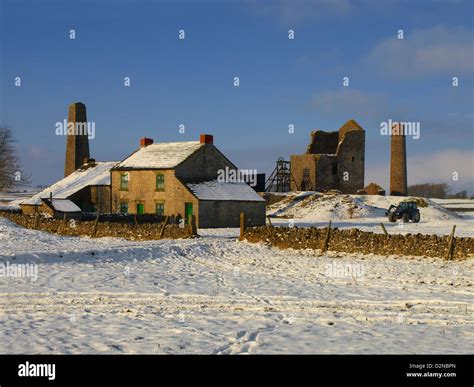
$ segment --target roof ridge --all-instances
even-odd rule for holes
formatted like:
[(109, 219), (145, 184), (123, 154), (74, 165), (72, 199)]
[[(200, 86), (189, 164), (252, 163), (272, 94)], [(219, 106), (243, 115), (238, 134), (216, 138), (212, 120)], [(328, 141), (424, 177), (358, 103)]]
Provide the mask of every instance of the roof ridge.
[(177, 141), (175, 142), (167, 142), (155, 143), (139, 148), (120, 162), (113, 168), (114, 170), (127, 169), (173, 169), (186, 160), (199, 149), (205, 145), (199, 141)]
[(156, 145), (170, 144), (174, 144), (179, 143), (179, 144), (192, 143), (196, 144), (199, 143), (200, 145), (200, 141), (165, 141), (163, 142), (155, 142), (153, 143), (138, 149), (138, 150)]

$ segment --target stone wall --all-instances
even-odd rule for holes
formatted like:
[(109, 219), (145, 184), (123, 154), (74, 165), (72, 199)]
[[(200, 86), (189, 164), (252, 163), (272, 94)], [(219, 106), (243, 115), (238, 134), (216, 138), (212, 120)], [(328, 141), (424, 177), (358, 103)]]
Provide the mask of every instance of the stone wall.
[[(128, 170), (130, 171), (112, 170), (112, 213), (118, 213), (120, 209), (120, 202), (128, 203), (129, 213), (134, 214), (137, 212), (137, 204), (144, 204), (144, 210), (146, 214), (151, 214), (156, 213), (156, 203), (164, 203), (165, 215), (176, 215), (185, 216), (185, 202), (193, 203), (193, 208), (194, 214), (198, 219), (198, 201), (195, 197), (180, 180), (176, 178), (174, 170)], [(165, 191), (156, 191), (156, 173), (162, 173), (165, 177)], [(120, 190), (120, 175), (123, 173), (129, 173), (128, 190)]]
[(311, 138), (310, 143), (307, 147), (306, 153), (311, 154), (335, 154), (339, 141), (339, 132), (326, 132), (321, 130), (311, 131)]
[(266, 201), (257, 202), (243, 201), (244, 202), (234, 201), (199, 201), (199, 227), (205, 228), (224, 227), (239, 227), (240, 223), (240, 213), (244, 211), (247, 226), (253, 226), (264, 225), (266, 222)]
[[(38, 216), (36, 229), (62, 235), (73, 236), (114, 237), (132, 240), (155, 240), (159, 238), (163, 223), (128, 223), (128, 224), (113, 222), (98, 222), (95, 236), (94, 231), (95, 221), (66, 220), (66, 223), (62, 220)], [(0, 216), (6, 217), (17, 224), (30, 229), (35, 229), (35, 217), (16, 213), (4, 212), (0, 212)], [(186, 238), (191, 237), (189, 227), (181, 228), (174, 224), (168, 224), (165, 228), (163, 238), (172, 239)]]
[(185, 182), (196, 182), (216, 179), (218, 175), (218, 170), (227, 168), (236, 170), (238, 168), (233, 164), (212, 144), (206, 144), (202, 146), (188, 158), (175, 168), (175, 173), (178, 178)]
[(337, 153), (338, 171), (338, 183), (335, 188), (344, 193), (354, 193), (358, 190), (364, 188), (365, 152), (365, 130), (352, 130), (346, 132), (338, 147)]
[[(445, 236), (414, 234), (403, 235), (397, 234), (387, 236), (371, 232), (366, 232), (356, 229), (342, 230), (332, 227), (330, 234), (328, 250), (341, 252), (386, 255), (419, 256), (440, 257), (445, 258), (448, 250), (449, 236)], [(281, 248), (308, 249), (321, 249), (327, 232), (327, 228), (317, 228), (279, 227), (262, 226), (262, 227), (247, 228), (243, 237), (250, 242), (263, 242)], [(474, 238), (462, 237), (456, 237), (453, 258), (458, 259), (463, 259), (474, 256)]]
[[(334, 189), (338, 189), (339, 183), (339, 169), (338, 160), (337, 156), (333, 155), (318, 155), (317, 163), (316, 180), (316, 190), (322, 192)], [(336, 173), (333, 173), (333, 167), (336, 163)]]
[(111, 187), (107, 185), (108, 186), (89, 186), (91, 193), (91, 199), (92, 203), (97, 207), (97, 212), (102, 213), (111, 213)]
[(363, 129), (355, 120), (351, 119), (341, 126), (338, 132), (339, 134), (339, 143), (349, 131), (358, 130), (362, 130), (363, 132)]
[[(319, 157), (318, 155), (310, 154), (302, 154), (298, 155), (291, 155), (291, 171), (293, 179), (290, 180), (290, 189), (293, 191), (309, 191), (316, 190), (316, 173), (317, 161)], [(304, 169), (308, 169), (309, 173), (309, 182), (308, 187), (304, 187), (303, 180), (303, 174)]]
[(40, 210), (41, 205), (33, 205), (25, 204), (21, 204), (20, 206), (23, 213), (27, 215), (32, 215), (38, 213)]

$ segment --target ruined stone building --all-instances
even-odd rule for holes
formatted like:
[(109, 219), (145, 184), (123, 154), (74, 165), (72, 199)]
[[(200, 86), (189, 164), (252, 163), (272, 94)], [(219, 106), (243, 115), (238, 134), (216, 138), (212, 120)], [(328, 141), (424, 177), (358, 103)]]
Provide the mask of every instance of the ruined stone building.
[(195, 215), (198, 227), (235, 227), (239, 225), (239, 214), (244, 211), (247, 225), (265, 225), (265, 202), (246, 182), (229, 182), (217, 180), (219, 170), (231, 169), (237, 170), (236, 166), (223, 155), (213, 144), (213, 135), (200, 135), (200, 141), (153, 143), (152, 139), (142, 138), (139, 149), (112, 168), (111, 175), (112, 211), (121, 213), (174, 215), (186, 219), (191, 215)]
[(327, 132), (320, 130), (312, 131), (310, 143), (305, 154), (291, 155), (291, 191), (324, 191), (334, 189), (346, 193), (355, 193), (364, 187), (365, 153), (365, 131), (355, 120), (349, 120), (336, 132)]

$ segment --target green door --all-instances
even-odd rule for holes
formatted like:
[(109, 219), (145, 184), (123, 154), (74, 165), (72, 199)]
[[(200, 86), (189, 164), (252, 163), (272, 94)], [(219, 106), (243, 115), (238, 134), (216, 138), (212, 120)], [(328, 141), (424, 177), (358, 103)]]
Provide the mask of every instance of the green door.
[(142, 203), (138, 203), (137, 206), (137, 214), (143, 214), (144, 212), (144, 204)]
[(189, 217), (191, 215), (193, 215), (193, 204), (191, 203), (185, 203), (185, 221), (187, 225)]

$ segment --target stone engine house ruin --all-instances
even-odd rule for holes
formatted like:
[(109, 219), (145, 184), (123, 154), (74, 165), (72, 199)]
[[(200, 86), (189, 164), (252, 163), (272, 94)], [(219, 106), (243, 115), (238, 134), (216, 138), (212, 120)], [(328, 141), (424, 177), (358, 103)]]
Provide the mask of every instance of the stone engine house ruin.
[(311, 141), (305, 154), (291, 155), (291, 173), (292, 177), (290, 187), (292, 191), (325, 191), (335, 189), (345, 193), (355, 193), (364, 187), (365, 149), (365, 130), (354, 120), (348, 120), (338, 131), (330, 132), (319, 130), (311, 131)]

